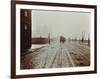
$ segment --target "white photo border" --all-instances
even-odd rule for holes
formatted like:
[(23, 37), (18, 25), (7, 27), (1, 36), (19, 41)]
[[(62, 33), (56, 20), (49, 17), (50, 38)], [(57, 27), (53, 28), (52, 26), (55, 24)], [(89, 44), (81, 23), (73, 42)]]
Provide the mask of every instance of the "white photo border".
[[(17, 75), (28, 74), (37, 74), (48, 73), (49, 70), (49, 73), (64, 72), (72, 72), (83, 71), (87, 71), (94, 70), (94, 17), (93, 14), (94, 16), (94, 9), (80, 8), (65, 7), (60, 7), (46, 6), (28, 5), (17, 4), (16, 7), (16, 73)], [(84, 12), (88, 12), (92, 13), (91, 14), (90, 13), (91, 17), (90, 21), (91, 19), (90, 24), (91, 22), (90, 31), (90, 36), (91, 42), (90, 40), (91, 44), (90, 44), (91, 46), (89, 47), (93, 48), (93, 49), (90, 49), (91, 54), (90, 55), (90, 64), (91, 62), (90, 66), (83, 67), (79, 67), (65, 68), (60, 68), (46, 69), (29, 69), (21, 70), (20, 67), (20, 9), (34, 9), (39, 10), (37, 9), (44, 10), (50, 10), (54, 11), (52, 10), (56, 11), (54, 10), (58, 11), (56, 10), (60, 11), (58, 10), (63, 11), (74, 11), (79, 12), (77, 11)]]

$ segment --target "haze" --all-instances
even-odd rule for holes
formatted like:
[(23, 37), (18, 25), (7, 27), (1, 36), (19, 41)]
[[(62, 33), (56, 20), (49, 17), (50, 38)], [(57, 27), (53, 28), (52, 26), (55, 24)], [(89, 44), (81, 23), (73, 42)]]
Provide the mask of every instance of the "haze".
[(90, 13), (74, 12), (69, 12), (65, 11), (67, 12), (55, 11), (44, 11), (36, 10), (32, 10), (32, 37), (38, 37), (42, 36), (43, 37), (47, 37), (50, 32), (50, 36), (53, 37), (59, 37), (61, 35), (67, 37), (65, 38), (72, 37), (76, 37), (78, 38), (82, 36), (82, 32), (84, 32), (85, 39), (87, 39), (90, 32)]

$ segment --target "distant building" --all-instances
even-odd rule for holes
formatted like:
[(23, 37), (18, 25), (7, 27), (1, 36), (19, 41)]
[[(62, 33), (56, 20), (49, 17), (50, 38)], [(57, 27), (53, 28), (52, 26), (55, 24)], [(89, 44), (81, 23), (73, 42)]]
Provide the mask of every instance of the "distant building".
[(32, 44), (44, 44), (49, 43), (49, 39), (48, 38), (40, 37), (36, 37), (32, 38)]
[(67, 39), (63, 36), (60, 36), (60, 42), (63, 42), (63, 44), (66, 40)]

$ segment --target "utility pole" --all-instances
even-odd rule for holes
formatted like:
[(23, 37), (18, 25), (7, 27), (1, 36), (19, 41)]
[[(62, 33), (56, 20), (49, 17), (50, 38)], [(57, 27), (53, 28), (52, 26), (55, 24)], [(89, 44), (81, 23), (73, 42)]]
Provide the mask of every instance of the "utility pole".
[(50, 33), (48, 33), (48, 39), (50, 45)]
[(84, 33), (82, 31), (82, 37), (81, 41), (84, 42)]
[(88, 44), (90, 47), (90, 37), (88, 35)]

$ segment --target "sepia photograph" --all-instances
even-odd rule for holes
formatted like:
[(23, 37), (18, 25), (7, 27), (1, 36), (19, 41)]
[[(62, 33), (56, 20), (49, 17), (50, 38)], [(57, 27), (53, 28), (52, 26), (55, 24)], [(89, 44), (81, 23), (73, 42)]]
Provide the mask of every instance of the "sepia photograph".
[(88, 12), (80, 12), (62, 11), (52, 11), (46, 10), (48, 11), (42, 10), (27, 10), (21, 9), (21, 69), (29, 69), (48, 68), (57, 68), (70, 67), (85, 66), (89, 66), (90, 64), (90, 25), (90, 13)]

